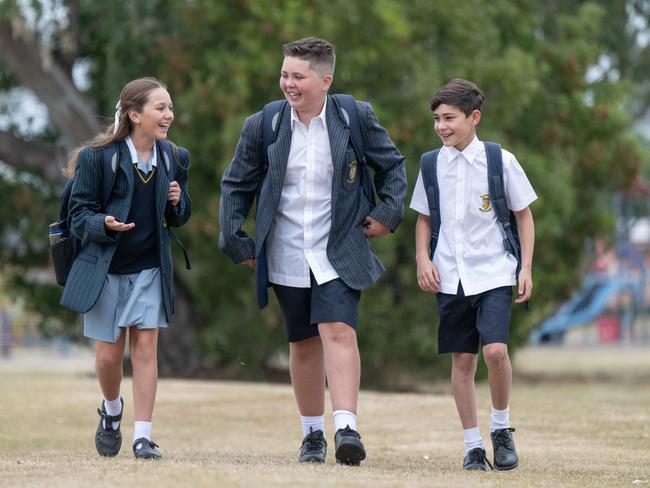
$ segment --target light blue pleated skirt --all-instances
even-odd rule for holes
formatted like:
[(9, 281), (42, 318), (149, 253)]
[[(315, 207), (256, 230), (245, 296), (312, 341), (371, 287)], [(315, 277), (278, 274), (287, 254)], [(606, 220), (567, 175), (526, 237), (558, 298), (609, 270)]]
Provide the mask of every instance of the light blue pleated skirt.
[(94, 340), (113, 343), (117, 341), (122, 328), (134, 326), (139, 329), (150, 329), (167, 327), (162, 295), (160, 268), (144, 269), (138, 273), (124, 275), (108, 274), (104, 287), (96, 303), (91, 310), (84, 314), (84, 336)]

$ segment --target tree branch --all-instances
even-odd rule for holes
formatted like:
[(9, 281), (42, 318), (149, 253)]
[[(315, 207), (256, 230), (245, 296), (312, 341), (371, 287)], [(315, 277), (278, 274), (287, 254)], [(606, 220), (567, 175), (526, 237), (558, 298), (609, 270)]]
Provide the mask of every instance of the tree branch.
[(61, 47), (60, 63), (70, 74), (78, 56), (79, 46), (79, 26), (78, 22), (79, 8), (79, 0), (69, 0), (66, 4), (68, 12), (68, 28), (59, 32)]
[(50, 118), (62, 137), (62, 142), (66, 145), (74, 145), (90, 138), (102, 130), (91, 103), (75, 87), (70, 77), (54, 62), (45, 58), (42, 54), (42, 48), (29, 32), (19, 33), (7, 19), (0, 19), (0, 58), (23, 85), (31, 89), (40, 100), (47, 106)]
[(6, 132), (0, 132), (0, 159), (17, 170), (33, 170), (36, 168), (45, 180), (52, 183), (62, 182), (64, 178), (58, 163), (65, 160), (65, 153), (63, 148), (42, 142), (38, 141), (28, 141)]

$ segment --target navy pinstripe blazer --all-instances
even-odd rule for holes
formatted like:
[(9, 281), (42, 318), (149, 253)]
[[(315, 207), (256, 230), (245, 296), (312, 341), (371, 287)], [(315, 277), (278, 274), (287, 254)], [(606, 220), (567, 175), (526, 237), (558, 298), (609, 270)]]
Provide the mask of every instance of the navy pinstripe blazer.
[[(134, 174), (130, 153), (126, 142), (122, 141), (118, 145), (118, 157), (114, 185), (106, 206), (102, 209), (102, 191), (103, 165), (101, 149), (85, 148), (79, 153), (69, 206), (69, 222), (71, 231), (81, 242), (81, 249), (71, 269), (61, 300), (61, 304), (75, 311), (84, 313), (91, 309), (96, 302), (103, 288), (112, 258), (122, 233), (107, 231), (104, 222), (105, 215), (113, 215), (118, 221), (125, 222), (128, 217), (134, 188)], [(174, 311), (173, 296), (173, 266), (167, 225), (175, 227), (183, 225), (191, 216), (191, 201), (187, 190), (189, 159), (189, 152), (183, 148), (178, 148), (179, 164), (172, 160), (168, 164), (175, 164), (175, 177), (181, 189), (181, 197), (177, 207), (167, 203), (169, 183), (167, 171), (160, 171), (167, 163), (164, 158), (162, 148), (157, 146), (158, 170), (156, 181), (156, 212), (158, 223), (158, 239), (164, 308), (169, 322)]]
[[(394, 231), (402, 220), (404, 212), (403, 203), (407, 186), (404, 159), (380, 125), (369, 103), (357, 101), (366, 161), (374, 171), (374, 182), (380, 202), (373, 210), (360, 185), (359, 172), (351, 169), (356, 157), (349, 138), (349, 129), (341, 119), (333, 102), (328, 98), (326, 117), (334, 169), (331, 202), (331, 227), (327, 245), (327, 256), (342, 280), (353, 289), (365, 289), (379, 279), (384, 269), (363, 233), (362, 222), (368, 214)], [(268, 171), (264, 173), (261, 154), (262, 136), (262, 112), (255, 113), (246, 119), (234, 156), (222, 179), (219, 217), (221, 229), (219, 247), (233, 262), (240, 263), (249, 258), (256, 258), (257, 299), (260, 309), (268, 304), (268, 275), (266, 262), (265, 243), (279, 203), (291, 144), (290, 111), (287, 110), (279, 124), (277, 139), (268, 149)], [(261, 186), (256, 208), (255, 241), (241, 228), (253, 204), (257, 190)]]

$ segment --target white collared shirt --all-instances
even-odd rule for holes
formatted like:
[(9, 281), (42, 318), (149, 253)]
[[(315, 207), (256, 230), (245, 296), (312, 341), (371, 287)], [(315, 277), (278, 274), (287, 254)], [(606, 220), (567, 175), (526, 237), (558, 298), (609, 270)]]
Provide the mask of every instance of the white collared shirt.
[(331, 199), (333, 172), (333, 165), (325, 114), (327, 103), (326, 99), (321, 113), (311, 120), (308, 128), (301, 123), (293, 109), (291, 111), (292, 140), (279, 205), (266, 244), (269, 282), (281, 285), (304, 288), (310, 288), (310, 269), (319, 285), (339, 277), (327, 257), (326, 250), (331, 223)]
[(145, 174), (151, 171), (153, 166), (157, 166), (156, 144), (154, 142), (152, 151), (150, 156), (149, 161), (145, 162), (140, 160), (132, 140), (128, 135), (125, 140), (129, 149), (132, 161), (133, 164), (137, 164), (137, 168)]
[[(441, 228), (433, 261), (441, 276), (441, 293), (456, 295), (460, 279), (465, 295), (469, 296), (502, 286), (512, 286), (516, 284), (516, 259), (505, 251), (503, 243), (504, 233), (489, 199), (487, 172), (487, 157), (483, 143), (476, 138), (461, 152), (447, 145), (441, 149), (438, 156), (437, 174), (440, 193)], [(504, 188), (508, 207), (514, 211), (522, 210), (529, 206), (537, 197), (522, 168), (512, 153), (502, 149)], [(421, 173), (419, 173), (409, 208), (428, 216), (430, 212)]]

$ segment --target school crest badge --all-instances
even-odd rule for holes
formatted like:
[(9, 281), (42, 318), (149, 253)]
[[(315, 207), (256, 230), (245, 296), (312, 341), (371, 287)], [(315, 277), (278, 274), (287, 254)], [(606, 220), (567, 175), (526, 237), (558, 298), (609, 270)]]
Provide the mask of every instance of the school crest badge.
[(349, 172), (348, 176), (347, 181), (348, 184), (352, 184), (356, 181), (358, 164), (356, 160), (353, 160), (349, 165)]
[(492, 210), (491, 206), (490, 205), (490, 195), (488, 194), (484, 194), (480, 196), (482, 203), (481, 207), (479, 207), (479, 211), (484, 212), (488, 212)]

